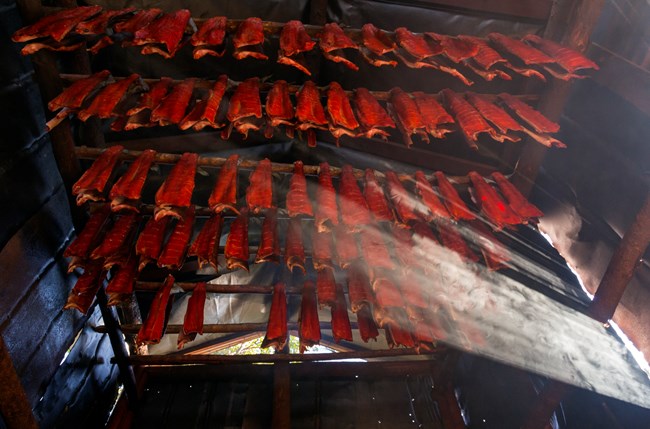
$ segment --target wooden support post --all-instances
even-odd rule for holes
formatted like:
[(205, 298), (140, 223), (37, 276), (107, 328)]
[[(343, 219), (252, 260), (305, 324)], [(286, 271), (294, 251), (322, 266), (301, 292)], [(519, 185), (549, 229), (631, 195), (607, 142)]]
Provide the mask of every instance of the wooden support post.
[(437, 401), (442, 421), (444, 427), (450, 429), (465, 429), (466, 426), (462, 416), (460, 408), (454, 392), (453, 379), (456, 366), (460, 357), (460, 352), (453, 350), (449, 350), (442, 364), (433, 367), (434, 389), (432, 393), (433, 400)]
[(274, 363), (274, 381), (273, 398), (272, 429), (289, 429), (291, 426), (290, 388), (290, 374), (288, 361), (283, 361)]
[(593, 301), (588, 312), (592, 317), (601, 322), (605, 323), (612, 318), (626, 288), (633, 276), (638, 263), (650, 243), (650, 191), (643, 205), (632, 224), (627, 230), (615, 251), (597, 290)]
[(130, 407), (132, 408), (136, 405), (138, 398), (135, 375), (132, 367), (129, 362), (129, 358), (122, 335), (119, 329), (119, 324), (114, 314), (112, 309), (108, 307), (108, 302), (106, 294), (103, 288), (100, 288), (96, 296), (103, 320), (107, 330), (113, 351), (115, 356), (114, 360), (118, 367), (120, 375)]
[[(545, 38), (557, 41), (565, 45), (584, 52), (586, 48), (591, 33), (602, 11), (604, 0), (562, 0), (555, 3), (548, 21), (544, 35)], [(512, 181), (524, 195), (528, 195), (532, 189), (540, 167), (544, 159), (547, 149), (538, 143), (528, 140), (515, 169)], [(555, 121), (559, 119), (570, 92), (571, 83), (554, 79), (547, 84), (548, 88), (542, 96), (537, 109), (550, 119)]]
[(29, 401), (17, 374), (3, 338), (0, 335), (0, 413), (8, 429), (37, 429), (38, 425), (32, 411)]
[(563, 397), (573, 389), (571, 386), (557, 381), (549, 381), (544, 387), (537, 399), (537, 403), (533, 407), (521, 429), (551, 429), (550, 422), (551, 417), (557, 408)]

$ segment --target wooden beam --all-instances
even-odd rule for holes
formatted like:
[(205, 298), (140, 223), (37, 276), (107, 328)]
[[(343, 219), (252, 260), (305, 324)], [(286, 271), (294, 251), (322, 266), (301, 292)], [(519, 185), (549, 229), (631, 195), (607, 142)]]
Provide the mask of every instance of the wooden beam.
[(588, 312), (592, 317), (601, 322), (605, 323), (612, 318), (626, 288), (633, 276), (636, 268), (645, 251), (650, 243), (650, 191), (646, 196), (645, 202), (637, 214), (633, 222), (627, 230), (615, 251), (597, 290)]
[[(590, 35), (603, 8), (604, 0), (562, 0), (555, 3), (545, 30), (544, 37), (580, 51), (584, 52), (589, 41)], [(528, 139), (516, 167), (512, 182), (524, 195), (528, 195), (533, 187), (540, 167), (545, 157), (548, 148)], [(541, 98), (537, 109), (548, 118), (554, 121), (558, 120), (564, 108), (572, 83), (554, 79), (548, 82), (548, 86)]]
[(271, 429), (290, 429), (291, 425), (291, 411), (290, 396), (291, 386), (290, 388), (291, 378), (289, 368), (289, 362), (284, 361), (274, 363), (273, 382), (273, 408)]
[[(266, 332), (267, 322), (259, 323), (244, 323), (222, 324), (203, 324), (203, 333), (222, 333), (245, 332), (253, 331), (260, 332)], [(137, 334), (142, 325), (140, 324), (119, 325), (119, 329), (126, 334)], [(167, 325), (165, 334), (179, 334), (183, 325), (175, 325)], [(110, 329), (104, 325), (94, 326), (95, 332), (102, 333), (107, 333)], [(331, 322), (320, 322), (321, 329), (331, 330)], [(299, 325), (295, 322), (289, 322), (287, 325), (289, 330), (297, 330)], [(351, 322), (352, 329), (357, 329), (357, 322)]]
[(352, 359), (369, 359), (404, 356), (426, 356), (438, 353), (436, 352), (419, 352), (414, 349), (398, 348), (400, 349), (380, 350), (371, 350), (340, 353), (287, 354), (257, 355), (205, 355), (201, 356), (195, 355), (184, 356), (174, 355), (168, 355), (130, 356), (129, 361), (134, 365), (183, 365), (235, 363), (245, 363), (249, 362), (264, 363), (283, 361), (295, 362), (302, 361), (318, 361)]
[(557, 408), (563, 397), (573, 389), (571, 386), (557, 381), (550, 380), (544, 387), (538, 396), (537, 400), (520, 429), (551, 429), (550, 418)]
[[(371, 153), (371, 147), (386, 147), (380, 151), (386, 156), (393, 154), (393, 160), (397, 148), (408, 152), (413, 151), (417, 158), (421, 158), (432, 164), (427, 164), (427, 168), (434, 170), (436, 166), (441, 166), (451, 164), (453, 170), (455, 165), (462, 166), (457, 170), (466, 172), (471, 169), (485, 175), (496, 169), (483, 164), (443, 155), (439, 155), (432, 152), (418, 149), (407, 149), (403, 146), (395, 143), (384, 142), (380, 141), (373, 141), (364, 150)], [(90, 159), (96, 159), (107, 149), (93, 148), (82, 146), (74, 148), (74, 152), (79, 158)], [(197, 165), (204, 167), (221, 167), (226, 163), (227, 158), (205, 155), (198, 157)], [(159, 164), (175, 164), (181, 158), (181, 154), (157, 153), (154, 157), (155, 162)], [(271, 163), (273, 172), (288, 174), (293, 174), (294, 165), (285, 163)], [(237, 167), (244, 170), (254, 170), (260, 162), (255, 160), (240, 160)], [(123, 150), (119, 157), (124, 160), (133, 160), (142, 154), (142, 151), (130, 150)], [(306, 175), (318, 175), (321, 167), (313, 165), (304, 165), (303, 170)], [(461, 184), (469, 183), (469, 179), (464, 174), (460, 176), (446, 176), (452, 183)], [(342, 169), (330, 165), (330, 173), (333, 178), (341, 175)], [(398, 174), (398, 178), (403, 181), (414, 181), (413, 174)], [(353, 174), (359, 179), (365, 178), (365, 171), (361, 169), (353, 169)], [(385, 174), (377, 170), (376, 175), (380, 182), (385, 180)], [(430, 174), (429, 179), (433, 180), (434, 176)], [(172, 138), (177, 140), (181, 137), (176, 136)], [(355, 147), (347, 143), (346, 147)], [(439, 160), (434, 164), (433, 159)], [(449, 173), (449, 168), (444, 170)]]
[(38, 425), (32, 411), (31, 406), (14, 366), (3, 338), (0, 334), (0, 413), (8, 429), (38, 429)]
[[(289, 364), (291, 380), (345, 378), (372, 379), (385, 378), (400, 378), (409, 375), (423, 375), (430, 374), (440, 363), (438, 356), (427, 356), (427, 359), (415, 360), (356, 362), (316, 362), (308, 361)], [(258, 380), (264, 378), (270, 379), (273, 374), (273, 365), (262, 365), (250, 363), (234, 363), (226, 365), (185, 365), (176, 367), (164, 366), (148, 366), (140, 368), (146, 372), (149, 379), (180, 380), (233, 379), (249, 379)]]

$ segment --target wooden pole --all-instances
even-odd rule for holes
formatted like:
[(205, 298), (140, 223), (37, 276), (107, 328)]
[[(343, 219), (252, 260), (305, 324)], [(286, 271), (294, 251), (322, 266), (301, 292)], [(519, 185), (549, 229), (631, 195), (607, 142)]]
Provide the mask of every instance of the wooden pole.
[(290, 385), (291, 380), (288, 361), (282, 361), (274, 363), (274, 376), (272, 424), (271, 425), (272, 429), (290, 429), (291, 425)]
[(557, 408), (563, 397), (573, 389), (571, 386), (557, 381), (549, 381), (540, 393), (537, 400), (523, 425), (522, 424), (521, 429), (551, 429), (550, 422), (550, 418)]
[(2, 336), (0, 336), (0, 413), (8, 429), (38, 429), (38, 425), (32, 411), (31, 406), (16, 371)]
[(119, 324), (112, 310), (107, 304), (107, 297), (104, 290), (101, 286), (96, 296), (109, 339), (115, 356), (114, 361), (117, 365), (119, 370), (119, 374), (124, 387), (127, 399), (130, 407), (134, 408), (138, 399), (138, 393), (134, 371), (128, 360), (128, 354), (122, 334), (119, 329)]
[(334, 353), (292, 354), (253, 355), (169, 355), (129, 356), (128, 361), (135, 365), (181, 365), (235, 363), (258, 362), (273, 362), (286, 361), (291, 362), (337, 360), (344, 359), (367, 359), (402, 356), (430, 356), (436, 352), (418, 352), (414, 349), (403, 349), (377, 350), (370, 350), (350, 352)]
[(605, 323), (612, 318), (626, 288), (633, 276), (639, 262), (650, 242), (650, 191), (643, 205), (633, 222), (624, 235), (613, 255), (597, 290), (592, 303), (588, 311), (589, 315), (601, 322)]

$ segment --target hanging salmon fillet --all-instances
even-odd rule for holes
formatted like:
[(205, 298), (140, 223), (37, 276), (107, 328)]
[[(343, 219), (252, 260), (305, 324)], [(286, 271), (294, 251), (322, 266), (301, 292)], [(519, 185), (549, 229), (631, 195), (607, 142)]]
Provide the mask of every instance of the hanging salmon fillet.
[(129, 167), (125, 173), (118, 179), (111, 189), (109, 195), (111, 202), (111, 211), (117, 211), (126, 210), (139, 212), (139, 208), (142, 189), (145, 183), (149, 171), (155, 159), (156, 151), (147, 148)]
[(56, 97), (48, 103), (48, 110), (55, 111), (64, 108), (75, 110), (80, 109), (91, 93), (98, 89), (102, 88), (107, 82), (111, 73), (107, 70), (103, 70), (83, 79), (78, 80), (65, 89)]
[(239, 156), (234, 154), (229, 156), (227, 160), (220, 170), (214, 187), (208, 201), (209, 208), (217, 214), (225, 210), (230, 210), (238, 214), (237, 203), (237, 185), (238, 163)]
[(307, 67), (304, 57), (302, 53), (307, 52), (312, 50), (316, 44), (307, 33), (303, 24), (297, 20), (292, 20), (284, 24), (281, 31), (279, 39), (280, 49), (278, 53), (278, 63), (291, 66), (296, 68), (309, 76), (312, 74)]
[(325, 306), (333, 306), (337, 300), (336, 291), (336, 284), (332, 268), (327, 268), (317, 272), (316, 286), (319, 305), (322, 309)]
[(394, 226), (392, 229), (392, 243), (395, 257), (402, 272), (408, 272), (419, 265), (421, 263), (414, 250), (414, 243), (411, 230)]
[(225, 52), (225, 42), (227, 18), (223, 16), (217, 16), (205, 20), (199, 27), (197, 32), (193, 34), (190, 40), (191, 45), (194, 46), (193, 53), (193, 59), (199, 59), (207, 55), (222, 57)]
[(166, 323), (168, 306), (170, 299), (170, 293), (175, 281), (174, 276), (168, 275), (164, 283), (155, 296), (150, 308), (147, 318), (141, 328), (137, 335), (136, 340), (137, 344), (158, 344), (164, 334)]
[(366, 263), (370, 269), (381, 269), (383, 268), (391, 270), (395, 268), (395, 265), (390, 256), (386, 243), (382, 237), (383, 233), (377, 226), (371, 226), (366, 228), (359, 233), (362, 252)]
[(76, 196), (77, 205), (81, 205), (87, 201), (104, 201), (104, 191), (115, 167), (120, 159), (120, 156), (124, 147), (120, 145), (116, 145), (111, 147), (104, 151), (72, 186), (72, 194)]
[(405, 92), (399, 88), (394, 88), (390, 90), (389, 109), (396, 121), (398, 127), (403, 136), (405, 144), (409, 147), (413, 144), (411, 136), (416, 134), (420, 136), (424, 142), (429, 143), (429, 139), (426, 130), (427, 127), (415, 101)]
[(272, 179), (272, 168), (270, 160), (266, 159), (259, 162), (254, 172), (250, 174), (249, 185), (246, 192), (246, 199), (248, 207), (253, 214), (257, 214), (266, 209), (273, 208)]
[(157, 261), (158, 268), (167, 268), (171, 270), (179, 270), (183, 265), (192, 235), (195, 213), (195, 208), (192, 204), (185, 213), (184, 217), (178, 220), (164, 248)]
[(530, 42), (537, 46), (540, 50), (550, 56), (561, 66), (570, 73), (574, 73), (580, 70), (589, 69), (599, 70), (599, 66), (579, 52), (567, 47), (558, 44), (550, 40), (545, 39), (533, 34), (529, 34), (523, 37), (523, 40)]
[(377, 67), (384, 66), (390, 66), (394, 67), (398, 64), (394, 59), (390, 59), (384, 55), (397, 51), (397, 44), (382, 30), (369, 23), (362, 26), (362, 38), (363, 46), (359, 49), (367, 62)]
[(178, 336), (177, 345), (179, 350), (183, 348), (185, 344), (194, 340), (197, 334), (199, 335), (203, 335), (204, 314), (204, 308), (206, 297), (206, 282), (199, 282), (195, 287), (188, 301), (182, 329)]
[(443, 49), (442, 54), (454, 63), (458, 64), (463, 61), (473, 57), (478, 53), (479, 47), (475, 44), (457, 37), (431, 32), (426, 32), (425, 35), (430, 38), (438, 42)]
[(302, 161), (296, 161), (294, 164), (294, 172), (290, 180), (290, 183), (286, 198), (286, 206), (288, 214), (291, 217), (302, 215), (312, 216), (313, 212), (310, 200), (307, 191), (307, 182), (304, 173), (303, 165)]
[(476, 220), (469, 223), (475, 233), (475, 242), (483, 255), (487, 268), (492, 271), (503, 269), (507, 267), (511, 257), (509, 252), (505, 246), (501, 243), (487, 226), (482, 221)]
[(138, 275), (138, 258), (133, 251), (129, 255), (125, 264), (119, 266), (116, 273), (111, 278), (106, 288), (106, 293), (108, 296), (108, 305), (114, 305), (118, 304), (122, 301), (124, 296), (133, 294), (135, 282)]
[(285, 258), (287, 266), (291, 273), (295, 267), (299, 268), (304, 273), (306, 272), (305, 267), (305, 255), (302, 234), (302, 229), (301, 220), (298, 218), (293, 218), (289, 220), (286, 234), (285, 253)]
[(347, 58), (344, 50), (348, 49), (360, 50), (356, 43), (351, 40), (343, 31), (339, 25), (335, 23), (328, 23), (324, 25), (322, 32), (318, 33), (319, 45), (322, 53), (325, 58), (334, 62), (341, 63), (351, 70), (358, 71), (359, 67)]
[(170, 88), (172, 88), (173, 82), (171, 78), (165, 77), (161, 77), (159, 80), (149, 85), (149, 90), (142, 93), (139, 98), (135, 106), (128, 110), (126, 114), (128, 117), (126, 124), (124, 126), (124, 130), (131, 130), (143, 127), (152, 127), (158, 123), (151, 120), (151, 113), (160, 105), (162, 101), (168, 94)]
[(348, 271), (348, 290), (351, 310), (356, 313), (365, 308), (369, 308), (374, 301), (365, 267), (361, 263), (356, 263), (351, 265)]
[(198, 235), (188, 250), (188, 256), (196, 256), (198, 260), (199, 269), (203, 268), (206, 264), (210, 264), (216, 270), (218, 267), (219, 241), (223, 224), (223, 218), (220, 214), (216, 214), (209, 217)]
[(413, 236), (412, 234), (413, 250), (417, 266), (423, 270), (427, 274), (431, 274), (437, 271), (437, 263), (436, 256), (440, 250), (439, 241), (429, 226), (429, 225), (423, 222), (416, 222), (413, 226)]
[(516, 97), (505, 93), (499, 94), (499, 98), (524, 121), (532, 127), (537, 133), (557, 133), (560, 129), (560, 125), (550, 120), (538, 111)]
[(439, 190), (446, 208), (454, 220), (471, 220), (477, 218), (468, 208), (457, 192), (454, 186), (453, 186), (442, 172), (439, 171), (434, 173), (437, 181), (438, 188)]
[(478, 262), (478, 257), (469, 247), (463, 237), (452, 223), (447, 221), (441, 221), (437, 223), (437, 227), (442, 244), (448, 249), (457, 253), (465, 263), (474, 262)]
[(186, 111), (192, 97), (197, 78), (188, 78), (174, 85), (171, 90), (160, 103), (159, 105), (152, 110), (150, 117), (150, 121), (163, 126), (180, 123), (186, 115)]
[(105, 231), (105, 226), (109, 220), (110, 212), (107, 206), (101, 206), (99, 209), (93, 212), (84, 227), (71, 244), (64, 251), (63, 256), (67, 258), (72, 258), (68, 266), (68, 274), (78, 267), (83, 267), (90, 256), (91, 251), (95, 248), (102, 242)]
[(77, 113), (77, 118), (84, 122), (91, 117), (95, 116), (102, 119), (106, 119), (116, 115), (115, 110), (118, 105), (127, 95), (130, 91), (134, 91), (138, 89), (142, 89), (144, 85), (138, 74), (132, 74), (125, 78), (109, 84), (100, 90), (89, 105)]
[(222, 74), (216, 81), (212, 88), (207, 91), (207, 95), (202, 99), (196, 103), (192, 110), (183, 118), (179, 125), (180, 130), (192, 128), (197, 132), (208, 126), (215, 129), (223, 128), (225, 124), (223, 112), (226, 110), (224, 106), (221, 110), (220, 107), (228, 86), (228, 77)]
[(316, 135), (314, 129), (319, 129), (326, 130), (328, 123), (325, 112), (320, 100), (321, 98), (320, 92), (315, 83), (307, 80), (297, 94), (296, 117), (298, 124), (296, 129), (307, 132), (307, 140), (310, 147), (316, 147)]
[(321, 338), (320, 325), (318, 317), (318, 311), (314, 283), (310, 281), (306, 281), (303, 286), (300, 315), (298, 324), (299, 330), (299, 343), (300, 353), (304, 353), (307, 348), (319, 344)]
[(389, 171), (385, 173), (388, 194), (396, 214), (396, 219), (401, 227), (409, 227), (409, 223), (418, 219), (416, 213), (418, 204), (416, 200), (403, 186), (396, 173)]
[(262, 46), (265, 40), (262, 19), (255, 17), (249, 17), (240, 23), (233, 38), (233, 45), (235, 49), (233, 56), (239, 60), (249, 57), (267, 61), (268, 57), (263, 52)]
[(319, 232), (327, 232), (331, 231), (332, 227), (338, 225), (338, 210), (336, 198), (336, 193), (332, 181), (329, 164), (325, 163), (321, 163), (319, 167), (318, 185), (316, 193), (316, 197), (315, 224)]
[(270, 140), (273, 136), (274, 128), (284, 125), (286, 126), (286, 134), (289, 138), (293, 138), (294, 134), (294, 126), (295, 110), (290, 97), (288, 85), (286, 81), (282, 80), (276, 80), (266, 96), (265, 111), (267, 121), (267, 125), (265, 129), (265, 137)]
[(368, 138), (373, 138), (376, 134), (385, 140), (389, 135), (387, 128), (395, 128), (395, 123), (373, 95), (365, 88), (358, 88), (354, 90), (353, 99), (354, 110), (358, 119), (363, 135)]
[(418, 210), (425, 220), (430, 221), (440, 218), (450, 218), (451, 216), (429, 182), (425, 175), (422, 171), (416, 171), (415, 176), (415, 193), (419, 196), (421, 204)]
[(15, 42), (25, 42), (39, 38), (50, 37), (54, 40), (59, 42), (63, 40), (79, 23), (96, 15), (102, 11), (102, 7), (98, 6), (87, 6), (66, 9), (56, 12), (41, 19), (35, 23), (26, 27), (20, 29), (13, 34), (12, 39)]
[(230, 232), (227, 238), (225, 250), (224, 254), (226, 259), (227, 269), (232, 270), (239, 268), (248, 271), (249, 248), (248, 241), (248, 210), (244, 209), (232, 223), (230, 228)]
[(488, 134), (492, 139), (503, 142), (505, 137), (499, 135), (487, 122), (479, 112), (468, 102), (460, 95), (448, 89), (446, 89), (441, 92), (448, 107), (455, 118), (459, 128), (464, 137), (466, 142), (472, 149), (477, 150), (478, 147), (476, 143), (480, 134)]
[(272, 302), (268, 320), (266, 334), (262, 342), (261, 348), (273, 347), (277, 351), (281, 350), (285, 347), (287, 339), (287, 306), (286, 289), (284, 283), (279, 282), (274, 285)]
[(84, 269), (84, 272), (77, 280), (67, 299), (64, 309), (76, 309), (83, 314), (87, 313), (97, 293), (102, 285), (105, 275), (105, 271), (102, 266), (104, 262), (101, 260), (90, 262)]
[(515, 186), (510, 183), (500, 172), (493, 172), (492, 175), (501, 192), (505, 197), (511, 209), (517, 214), (526, 220), (530, 219), (534, 219), (544, 216), (543, 212), (524, 197)]
[(262, 124), (262, 106), (260, 96), (260, 83), (259, 78), (255, 77), (244, 80), (236, 87), (235, 91), (230, 99), (230, 102), (226, 117), (230, 123), (228, 127), (225, 131), (226, 140), (230, 135), (232, 128), (238, 131), (246, 139), (250, 130), (254, 131), (259, 130)]
[(102, 35), (107, 33), (108, 27), (125, 20), (134, 14), (137, 9), (133, 7), (117, 10), (105, 10), (93, 18), (85, 20), (76, 25), (74, 29), (74, 33), (82, 35)]
[(391, 211), (381, 186), (378, 182), (372, 169), (365, 169), (365, 176), (364, 197), (375, 222), (389, 221), (389, 222), (394, 220), (393, 212)]
[(335, 342), (339, 344), (341, 340), (351, 341), (353, 340), (351, 326), (348, 314), (346, 301), (342, 286), (340, 284), (336, 284), (336, 301), (331, 307), (331, 322), (332, 332)]
[(328, 268), (333, 268), (332, 255), (332, 233), (321, 233), (315, 228), (312, 235), (312, 261), (315, 270), (319, 271)]
[(137, 31), (147, 26), (162, 13), (162, 9), (153, 8), (151, 9), (141, 10), (126, 21), (116, 23), (113, 27), (114, 33), (126, 33), (125, 36), (132, 39)]
[(171, 216), (181, 220), (191, 204), (191, 200), (195, 185), (195, 176), (197, 167), (198, 157), (197, 153), (184, 153), (171, 170), (165, 181), (155, 194), (155, 204), (154, 215), (157, 220), (167, 216)]
[(360, 336), (362, 340), (366, 343), (371, 339), (376, 340), (379, 334), (377, 327), (372, 317), (371, 311), (368, 306), (362, 306), (356, 314), (357, 316), (357, 322)]
[(90, 259), (101, 259), (108, 258), (117, 254), (124, 249), (126, 244), (129, 244), (137, 228), (139, 221), (139, 216), (133, 213), (128, 213), (118, 217), (111, 228), (105, 235), (100, 245), (91, 252)]
[(137, 46), (144, 45), (141, 51), (143, 55), (155, 53), (162, 55), (166, 59), (172, 58), (182, 45), (181, 42), (183, 38), (185, 31), (189, 24), (194, 25), (191, 21), (191, 12), (185, 8), (172, 13), (165, 13), (148, 24), (136, 31), (134, 39), (132, 43)]
[(359, 258), (359, 253), (356, 240), (356, 234), (351, 233), (344, 227), (341, 226), (334, 229), (334, 234), (336, 258), (338, 264), (341, 268), (345, 269), (356, 260)]
[(426, 129), (427, 133), (436, 138), (444, 138), (446, 134), (453, 131), (452, 126), (455, 122), (453, 118), (436, 99), (434, 96), (428, 95), (421, 92), (412, 92), (413, 97)]
[(359, 230), (361, 226), (369, 224), (371, 220), (367, 204), (359, 188), (356, 178), (350, 165), (344, 165), (342, 169), (339, 190), (339, 206), (342, 223), (351, 231), (355, 231)]
[(476, 197), (476, 201), (482, 212), (490, 221), (494, 223), (496, 228), (500, 229), (507, 225), (517, 225), (523, 223), (523, 219), (518, 215), (506, 204), (492, 187), (486, 182), (482, 176), (475, 172), (471, 172), (467, 174), (471, 181)]
[(336, 82), (331, 82), (327, 92), (327, 113), (329, 120), (329, 128), (330, 132), (335, 138), (337, 142), (342, 135), (346, 135), (355, 137), (360, 126), (354, 114), (348, 97), (341, 85)]
[(278, 263), (281, 259), (280, 241), (279, 241), (277, 221), (277, 211), (274, 209), (270, 209), (265, 213), (265, 217), (262, 226), (262, 231), (261, 240), (254, 263), (271, 262)]
[(140, 256), (139, 271), (142, 271), (148, 263), (156, 263), (162, 250), (168, 227), (170, 225), (172, 218), (170, 217), (166, 217), (157, 220), (153, 217), (147, 221), (143, 230), (140, 234), (136, 243), (136, 254)]

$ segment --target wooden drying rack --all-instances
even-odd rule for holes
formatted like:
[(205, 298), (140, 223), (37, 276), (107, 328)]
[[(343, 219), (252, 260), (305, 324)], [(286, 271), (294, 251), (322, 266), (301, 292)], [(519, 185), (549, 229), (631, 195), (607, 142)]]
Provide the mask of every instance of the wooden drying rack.
[[(101, 287), (97, 298), (125, 388), (128, 400), (135, 404), (139, 394), (131, 365), (174, 365), (192, 363), (201, 364), (272, 361), (276, 363), (272, 369), (274, 380), (273, 429), (290, 427), (290, 406), (288, 394), (291, 379), (288, 362), (318, 359), (401, 357), (413, 354), (411, 350), (395, 350), (352, 352), (345, 354), (316, 355), (230, 356), (128, 356), (118, 322), (107, 306), (107, 298)], [(486, 2), (482, 0), (437, 0), (425, 3), (429, 7), (468, 15), (493, 16), (514, 20), (544, 24), (544, 37), (583, 51), (600, 12), (604, 0), (501, 0), (497, 2)], [(368, 143), (357, 143), (348, 146), (415, 165), (425, 162), (435, 169), (442, 165), (461, 171), (469, 168), (481, 172), (482, 165), (448, 156), (434, 156), (431, 152), (413, 148), (405, 155), (395, 149), (403, 146), (374, 140)], [(37, 428), (29, 403), (24, 400), (16, 400), (15, 392), (23, 392), (4, 347), (1, 354), (0, 376), (2, 380), (10, 380), (0, 392), (0, 408), (11, 404), (11, 413), (1, 412), (9, 428)], [(79, 158), (91, 155), (90, 148), (78, 148), (68, 120), (66, 120), (50, 133), (54, 154), (67, 191), (81, 174)], [(73, 78), (72, 75), (59, 75), (54, 57), (50, 52), (38, 52), (32, 56), (36, 76), (44, 101), (49, 101), (58, 95), (63, 88), (62, 78)], [(528, 141), (516, 166), (513, 182), (526, 194), (532, 187), (546, 151), (540, 144)], [(558, 119), (569, 94), (570, 83), (552, 80), (540, 95), (538, 109), (554, 122)], [(543, 428), (556, 404), (557, 394), (550, 389), (550, 395), (541, 398), (539, 407), (533, 411), (525, 427), (531, 429)], [(327, 0), (314, 0), (310, 3), (308, 31), (311, 35), (327, 22)], [(45, 9), (39, 1), (17, 0), (17, 4), (26, 23), (33, 23), (44, 14)], [(105, 146), (104, 139), (97, 120), (91, 120), (84, 126), (85, 144), (96, 147)], [(74, 52), (73, 73), (81, 76), (91, 74), (90, 62), (85, 51)], [(465, 427), (457, 408), (441, 410), (445, 427), (456, 429)], [(121, 427), (120, 422), (127, 422), (130, 414), (127, 402), (122, 399), (117, 405), (113, 427)], [(83, 224), (86, 216), (73, 204), (74, 198), (70, 198), (74, 223), (78, 230)], [(127, 147), (154, 145), (154, 139), (143, 139), (120, 143)], [(149, 291), (152, 286), (149, 282), (138, 282), (136, 289)], [(249, 285), (253, 293), (267, 293), (266, 287)], [(73, 0), (61, 0), (60, 6), (66, 7), (77, 6)], [(210, 285), (215, 290), (228, 290), (226, 286)], [(625, 254), (622, 261), (635, 260), (633, 255)], [(391, 365), (399, 362), (382, 362), (377, 365)], [(277, 31), (277, 25), (272, 25), (267, 31)], [(177, 283), (181, 288), (191, 287), (183, 283)], [(353, 36), (354, 31), (346, 29)], [(135, 154), (127, 153), (125, 158)]]
[[(75, 147), (75, 153), (79, 159), (97, 159), (106, 149), (90, 148), (85, 146)], [(227, 158), (202, 155), (198, 157), (197, 165), (207, 167), (221, 167), (227, 162)], [(174, 164), (180, 160), (181, 154), (156, 153), (154, 157), (154, 161), (159, 164)], [(271, 171), (277, 173), (292, 174), (294, 171), (294, 164), (280, 163), (271, 162)], [(237, 164), (239, 169), (249, 170), (253, 170), (258, 166), (260, 161), (246, 160), (240, 159)], [(123, 150), (119, 159), (128, 160), (135, 160), (143, 151)], [(320, 172), (320, 167), (312, 165), (303, 165), (303, 170), (305, 175), (317, 176)], [(452, 183), (461, 184), (469, 183), (469, 178), (466, 176), (446, 176)], [(410, 174), (398, 173), (397, 176), (401, 181), (414, 181), (414, 176)], [(341, 175), (342, 168), (330, 166), (330, 176), (337, 177)], [(362, 179), (365, 174), (364, 170), (353, 168), (353, 173), (357, 179)], [(381, 180), (385, 179), (385, 174), (380, 171), (374, 170), (377, 178)], [(430, 175), (426, 178), (432, 180), (434, 176)], [(146, 210), (152, 207), (144, 206)]]

